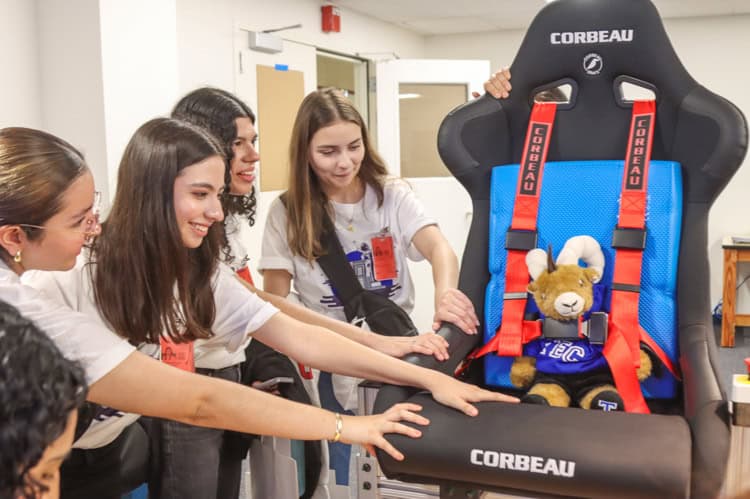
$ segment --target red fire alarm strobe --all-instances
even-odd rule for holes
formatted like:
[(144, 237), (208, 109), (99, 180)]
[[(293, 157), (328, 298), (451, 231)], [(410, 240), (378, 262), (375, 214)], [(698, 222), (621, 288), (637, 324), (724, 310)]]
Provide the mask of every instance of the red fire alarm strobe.
[(332, 5), (326, 5), (321, 7), (322, 15), (322, 31), (327, 33), (332, 32), (338, 33), (341, 29), (341, 25), (339, 9)]

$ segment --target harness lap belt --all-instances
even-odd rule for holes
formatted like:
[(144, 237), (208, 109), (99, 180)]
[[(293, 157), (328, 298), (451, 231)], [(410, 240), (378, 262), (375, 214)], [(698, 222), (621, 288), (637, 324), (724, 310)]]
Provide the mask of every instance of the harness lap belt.
[[(646, 238), (645, 217), (648, 187), (647, 183), (655, 117), (655, 101), (634, 101), (632, 118), (623, 174), (618, 224), (614, 231), (612, 245), (615, 250), (615, 257), (609, 325), (609, 334), (603, 352), (628, 412), (649, 413), (635, 370), (640, 365), (640, 346), (643, 342), (678, 380), (679, 376), (670, 358), (639, 324), (638, 304), (640, 296), (642, 258)], [(491, 340), (469, 356), (469, 361), (491, 352), (501, 356), (522, 356), (523, 345), (541, 335), (540, 322), (524, 320), (529, 278), (525, 261), (526, 253), (537, 246), (537, 219), (542, 178), (557, 104), (549, 103), (535, 103), (530, 119), (519, 173), (511, 225), (507, 233), (505, 247), (507, 252), (502, 317), (499, 329)]]

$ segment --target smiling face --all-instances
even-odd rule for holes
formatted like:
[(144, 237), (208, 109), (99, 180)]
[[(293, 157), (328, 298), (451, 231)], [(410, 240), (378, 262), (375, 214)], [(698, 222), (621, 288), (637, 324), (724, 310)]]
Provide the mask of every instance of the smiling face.
[(57, 271), (71, 269), (75, 264), (76, 258), (80, 253), (88, 236), (97, 234), (100, 230), (92, 212), (95, 194), (93, 177), (90, 171), (85, 171), (67, 188), (61, 199), (60, 210), (42, 225), (43, 234), (34, 241), (27, 240), (22, 249), (22, 264), (25, 271), (30, 269)]
[(211, 157), (182, 169), (174, 184), (174, 199), (176, 219), (183, 244), (188, 248), (195, 248), (199, 247), (212, 224), (224, 219), (220, 198), (224, 188), (224, 176), (225, 166), (221, 157), (216, 156)]
[(329, 197), (333, 199), (346, 193), (359, 188), (359, 184), (355, 182), (365, 155), (361, 129), (357, 124), (346, 121), (339, 121), (329, 126), (321, 128), (312, 136), (309, 147), (309, 159), (310, 165), (320, 181), (323, 189)]
[(260, 158), (256, 149), (257, 137), (257, 132), (250, 118), (245, 117), (235, 118), (235, 126), (237, 130), (237, 135), (232, 144), (233, 157), (230, 164), (231, 176), (230, 193), (234, 195), (245, 195), (251, 192), (256, 176), (256, 164)]
[(28, 475), (36, 482), (46, 487), (47, 491), (36, 495), (37, 499), (59, 499), (60, 473), (60, 466), (68, 454), (72, 446), (77, 419), (77, 411), (74, 410), (69, 413), (66, 425), (63, 433), (46, 448), (42, 456), (33, 468), (29, 470)]

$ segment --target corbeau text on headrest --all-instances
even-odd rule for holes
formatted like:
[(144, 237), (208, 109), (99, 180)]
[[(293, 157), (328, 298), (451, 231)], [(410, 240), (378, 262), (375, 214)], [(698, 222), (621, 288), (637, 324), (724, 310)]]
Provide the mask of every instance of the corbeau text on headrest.
[(596, 30), (568, 32), (552, 32), (550, 35), (550, 43), (554, 45), (596, 44), (624, 42), (632, 42), (634, 35), (634, 29), (616, 29), (612, 30)]

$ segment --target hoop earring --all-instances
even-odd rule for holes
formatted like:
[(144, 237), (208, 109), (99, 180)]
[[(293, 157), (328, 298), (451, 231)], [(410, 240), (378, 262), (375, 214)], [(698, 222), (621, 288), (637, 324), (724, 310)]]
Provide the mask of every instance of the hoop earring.
[(22, 261), (21, 250), (18, 250), (14, 257), (13, 258), (14, 262), (20, 264)]

